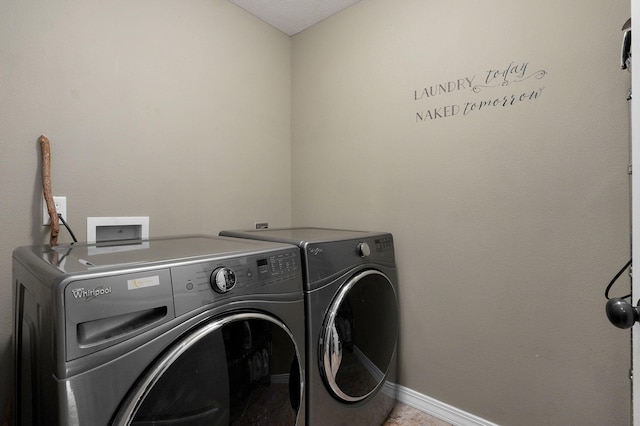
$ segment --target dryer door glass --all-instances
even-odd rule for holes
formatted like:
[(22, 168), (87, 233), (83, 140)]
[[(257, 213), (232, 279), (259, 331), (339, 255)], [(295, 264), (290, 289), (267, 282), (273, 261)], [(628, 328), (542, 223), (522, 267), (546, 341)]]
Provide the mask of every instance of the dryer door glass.
[(177, 341), (149, 370), (140, 380), (129, 396), (116, 421), (120, 425), (249, 425), (264, 424), (295, 425), (300, 407), (302, 387), (302, 370), (293, 337), (287, 328), (277, 320), (261, 314), (246, 314), (232, 315), (206, 324)]
[(367, 270), (356, 275), (343, 286), (330, 308), (323, 327), (319, 348), (320, 352), (320, 369), (324, 382), (336, 398), (346, 402), (356, 402), (364, 399), (375, 392), (388, 379), (389, 367), (393, 364), (398, 332), (398, 310), (395, 290), (390, 280), (381, 272), (374, 270)]

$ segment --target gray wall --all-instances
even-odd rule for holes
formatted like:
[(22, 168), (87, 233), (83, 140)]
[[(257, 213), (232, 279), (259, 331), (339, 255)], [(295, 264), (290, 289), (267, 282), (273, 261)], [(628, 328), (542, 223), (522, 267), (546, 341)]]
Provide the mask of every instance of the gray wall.
[[(190, 233), (216, 233), (225, 228), (246, 227), (264, 219), (281, 226), (290, 224), (290, 53), (291, 39), (225, 0), (49, 1), (40, 0), (20, 1), (0, 1), (0, 218), (3, 226), (0, 247), (0, 416), (4, 411), (12, 370), (9, 356), (12, 319), (11, 252), (16, 246), (48, 242), (48, 228), (41, 226), (41, 189), (38, 136), (45, 133), (51, 140), (53, 191), (68, 198), (68, 221), (80, 240), (86, 239), (86, 216), (150, 216), (151, 236)], [(71, 241), (63, 228), (60, 242)]]
[[(401, 385), (500, 424), (629, 424), (629, 333), (612, 328), (604, 316), (603, 286), (628, 257), (628, 142), (626, 94), (631, 80), (618, 66), (620, 28), (629, 15), (629, 2), (548, 0), (540, 2), (475, 1), (366, 0), (290, 39), (223, 0), (108, 2), (11, 0), (0, 3), (0, 217), (3, 227), (0, 256), (0, 403), (4, 407), (10, 384), (11, 288), (10, 254), (15, 246), (47, 241), (46, 229), (39, 225), (41, 191), (37, 139), (44, 132), (53, 142), (53, 192), (68, 197), (69, 221), (82, 240), (87, 216), (150, 215), (152, 235), (211, 232), (267, 220), (274, 226), (305, 224), (388, 230), (396, 235), (401, 284)], [(547, 71), (545, 77), (474, 92), (466, 88), (416, 100), (416, 90), (475, 75), (479, 82), (489, 69), (506, 67), (512, 61)], [(458, 105), (542, 88), (542, 94), (532, 101), (417, 122), (416, 115)]]
[[(621, 27), (631, 14), (628, 0), (586, 2), (549, 0), (535, 2), (448, 0), (365, 0), (293, 38), (293, 220), (296, 225), (308, 224), (386, 230), (396, 236), (400, 281), (401, 325), (400, 384), (486, 419), (503, 425), (620, 425), (629, 423), (629, 332), (613, 328), (604, 316), (604, 286), (629, 257), (628, 121), (627, 100), (631, 74), (619, 69)], [(488, 71), (505, 70), (510, 64), (521, 66), (505, 77)], [(442, 84), (446, 87), (423, 96), (424, 89)], [(623, 279), (618, 295), (629, 288)]]

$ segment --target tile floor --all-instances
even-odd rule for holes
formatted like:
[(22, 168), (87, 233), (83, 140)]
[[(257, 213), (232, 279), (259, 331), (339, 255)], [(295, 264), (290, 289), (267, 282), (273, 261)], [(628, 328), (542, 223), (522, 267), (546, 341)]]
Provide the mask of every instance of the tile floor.
[(437, 418), (431, 416), (405, 404), (397, 402), (395, 406), (383, 426), (452, 426), (452, 425)]

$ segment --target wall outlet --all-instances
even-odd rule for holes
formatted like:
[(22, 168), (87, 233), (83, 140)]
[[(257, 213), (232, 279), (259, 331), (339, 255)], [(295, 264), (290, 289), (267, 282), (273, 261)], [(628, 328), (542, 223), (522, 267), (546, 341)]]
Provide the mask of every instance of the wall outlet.
[[(61, 215), (68, 222), (67, 211), (67, 201), (66, 196), (54, 196), (53, 198), (57, 213)], [(50, 225), (50, 219), (47, 208), (46, 202), (43, 197), (42, 202), (42, 222), (44, 226)]]
[(255, 225), (255, 229), (268, 229), (269, 225), (268, 226), (268, 222), (256, 222)]

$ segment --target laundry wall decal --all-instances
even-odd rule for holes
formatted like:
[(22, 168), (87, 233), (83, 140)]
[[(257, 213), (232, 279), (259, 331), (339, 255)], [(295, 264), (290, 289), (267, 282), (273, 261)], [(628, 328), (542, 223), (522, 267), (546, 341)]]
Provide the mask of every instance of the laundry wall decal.
[(511, 61), (507, 66), (488, 69), (482, 72), (471, 75), (461, 76), (445, 81), (439, 82), (413, 91), (413, 101), (423, 103), (433, 101), (440, 101), (446, 96), (456, 93), (467, 92), (471, 97), (461, 102), (447, 104), (443, 102), (436, 106), (426, 105), (415, 113), (415, 120), (418, 124), (438, 119), (454, 117), (463, 117), (479, 111), (496, 110), (534, 101), (541, 97), (545, 87), (536, 84), (534, 88), (524, 82), (536, 82), (545, 78), (548, 74), (546, 70), (532, 67), (528, 61), (520, 62)]

